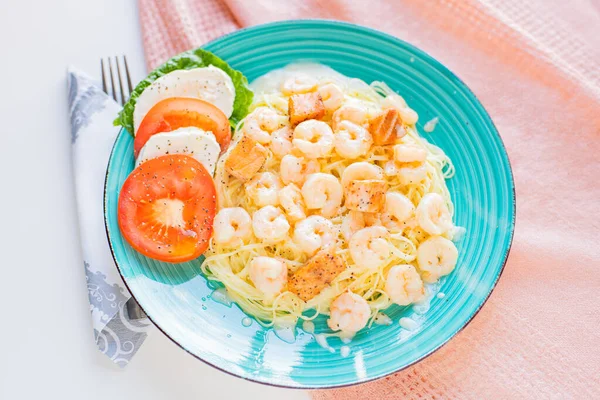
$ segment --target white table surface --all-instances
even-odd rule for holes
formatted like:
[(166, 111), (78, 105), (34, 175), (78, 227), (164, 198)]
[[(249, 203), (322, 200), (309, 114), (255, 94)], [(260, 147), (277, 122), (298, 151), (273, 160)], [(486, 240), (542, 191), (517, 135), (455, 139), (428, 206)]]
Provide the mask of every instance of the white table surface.
[(2, 178), (0, 248), (2, 252), (0, 301), (2, 313), (0, 321), (0, 399), (146, 399), (309, 399), (308, 392), (267, 387), (229, 376), (202, 363), (180, 349), (157, 330), (153, 331), (130, 365), (122, 370), (97, 351), (93, 338), (76, 218), (70, 157), (70, 136), (67, 115), (66, 66), (71, 63), (91, 74), (99, 74), (99, 57), (126, 53), (135, 79), (139, 80), (145, 74), (136, 0), (0, 0), (0, 107), (1, 125), (0, 169)]

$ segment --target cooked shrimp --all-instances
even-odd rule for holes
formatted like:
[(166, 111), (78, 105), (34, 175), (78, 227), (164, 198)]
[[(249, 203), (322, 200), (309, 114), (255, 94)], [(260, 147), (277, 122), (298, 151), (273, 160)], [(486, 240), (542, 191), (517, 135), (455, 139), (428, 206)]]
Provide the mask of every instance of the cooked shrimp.
[(288, 126), (286, 126), (280, 129), (279, 129), (272, 133), (271, 137), (271, 141), (270, 148), (276, 157), (281, 158), (286, 155), (290, 153), (292, 149), (292, 129)]
[(424, 162), (427, 156), (427, 151), (416, 144), (399, 144), (394, 146), (394, 158), (397, 168), (397, 176), (402, 184), (406, 185), (422, 181), (427, 176), (427, 170)]
[(356, 333), (367, 325), (371, 312), (369, 305), (364, 298), (349, 291), (340, 295), (331, 303), (330, 310), (330, 317), (327, 321), (328, 326), (334, 331), (341, 331), (345, 333)]
[(346, 167), (342, 174), (341, 181), (343, 187), (346, 188), (350, 182), (360, 180), (380, 180), (384, 179), (384, 175), (383, 170), (379, 166), (372, 164), (368, 162), (356, 162)]
[(279, 202), (278, 197), (278, 193), (282, 186), (281, 181), (277, 175), (271, 172), (264, 172), (257, 175), (246, 184), (246, 192), (260, 208), (267, 205), (278, 205)]
[(333, 112), (339, 108), (342, 104), (344, 100), (344, 94), (340, 88), (336, 84), (332, 83), (328, 83), (318, 88), (318, 93), (320, 94), (325, 107), (328, 112)]
[(418, 114), (413, 110), (409, 108), (406, 102), (401, 96), (397, 95), (389, 95), (383, 100), (382, 105), (384, 109), (394, 108), (399, 112), (402, 122), (408, 125), (413, 125), (417, 122), (418, 118)]
[(353, 105), (349, 104), (341, 107), (333, 114), (332, 119), (332, 125), (335, 130), (339, 129), (338, 128), (338, 124), (343, 121), (349, 121), (366, 128), (368, 125), (368, 112), (367, 108), (361, 105)]
[(287, 267), (285, 263), (272, 257), (262, 256), (257, 256), (252, 259), (249, 264), (249, 276), (255, 287), (268, 296), (274, 296), (278, 294), (283, 290), (287, 283)]
[(398, 174), (399, 170), (399, 169), (394, 160), (388, 160), (384, 165), (383, 169), (386, 176), (394, 176)]
[(366, 226), (364, 219), (363, 213), (358, 211), (351, 210), (344, 216), (342, 222), (341, 227), (341, 231), (342, 235), (346, 241), (349, 241), (353, 234)]
[(293, 237), (293, 241), (307, 254), (312, 255), (321, 249), (325, 249), (335, 244), (335, 236), (333, 224), (327, 219), (321, 216), (313, 215), (297, 223), (294, 230)]
[(407, 220), (412, 217), (415, 211), (415, 207), (411, 201), (411, 200), (402, 194), (397, 192), (387, 192), (385, 196), (385, 205), (384, 212), (382, 215), (382, 221), (384, 226), (389, 229), (399, 230), (403, 229)]
[(246, 240), (249, 239), (252, 233), (252, 222), (250, 216), (246, 210), (240, 207), (234, 207), (230, 208), (224, 208), (219, 211), (214, 218), (213, 227), (214, 231), (213, 238), (214, 242), (221, 245), (234, 245), (242, 243)]
[(293, 146), (299, 150), (305, 157), (312, 158), (320, 158), (329, 155), (334, 146), (334, 134), (328, 124), (322, 121), (314, 120), (309, 120), (299, 123), (294, 130), (292, 142)]
[(421, 164), (415, 167), (407, 166), (398, 168), (397, 176), (401, 184), (407, 185), (420, 182), (427, 177), (427, 169), (425, 164)]
[(308, 176), (302, 187), (302, 193), (307, 209), (320, 209), (323, 216), (328, 217), (334, 216), (338, 211), (342, 201), (343, 195), (343, 190), (341, 185), (337, 178), (331, 174), (321, 173), (315, 173)]
[(360, 230), (353, 234), (349, 243), (349, 248), (353, 261), (359, 266), (370, 268), (376, 268), (384, 264), (390, 258), (390, 244), (388, 240), (389, 236), (387, 229), (381, 226), (372, 226)]
[(255, 236), (264, 242), (271, 243), (282, 240), (287, 237), (290, 225), (282, 211), (277, 207), (268, 205), (260, 209), (253, 214), (252, 222), (252, 226)]
[(399, 110), (398, 110), (402, 119), (403, 122), (407, 125), (414, 125), (418, 120), (418, 116), (417, 112), (412, 109), (408, 107), (406, 107)]
[(335, 151), (342, 157), (351, 159), (359, 157), (367, 153), (373, 143), (373, 140), (371, 135), (367, 129), (352, 122), (344, 120), (337, 124), (337, 129), (335, 133)]
[(427, 155), (427, 151), (422, 147), (415, 144), (398, 144), (393, 147), (395, 161), (399, 163), (420, 163), (426, 160)]
[(341, 228), (341, 232), (346, 241), (349, 241), (353, 234), (363, 228), (376, 225), (381, 225), (381, 221), (377, 213), (366, 213), (358, 211), (350, 210), (344, 217), (342, 221)]
[(314, 160), (307, 160), (303, 157), (299, 157), (289, 154), (283, 157), (280, 164), (280, 175), (284, 184), (294, 183), (298, 185), (302, 185), (309, 174), (320, 172), (320, 165), (318, 161)]
[(243, 128), (243, 132), (253, 139), (262, 144), (266, 144), (271, 142), (271, 134), (277, 130), (285, 126), (288, 122), (286, 117), (267, 107), (257, 107), (252, 113), (248, 115), (244, 122)]
[(420, 201), (416, 209), (416, 216), (417, 222), (421, 228), (431, 235), (440, 235), (452, 228), (452, 219), (444, 198), (440, 195), (436, 193), (427, 193)]
[(384, 109), (395, 108), (393, 109), (398, 109), (402, 108), (407, 107), (407, 104), (403, 97), (397, 94), (392, 94), (394, 95), (389, 95), (385, 97), (381, 104)]
[(424, 297), (424, 285), (422, 280), (415, 268), (411, 265), (406, 265), (402, 264), (393, 266), (388, 273), (385, 286), (385, 291), (392, 301), (396, 304), (403, 306), (419, 301)]
[(315, 89), (317, 85), (317, 81), (313, 78), (306, 74), (298, 74), (287, 79), (282, 83), (281, 88), (281, 92), (285, 95), (290, 95), (294, 94), (311, 92)]
[(417, 262), (424, 281), (432, 283), (437, 281), (440, 277), (449, 274), (455, 268), (458, 257), (458, 250), (452, 241), (440, 236), (433, 236), (421, 243), (417, 250)]
[(278, 192), (279, 202), (281, 206), (282, 206), (290, 220), (295, 222), (306, 218), (306, 214), (304, 202), (302, 196), (301, 190), (294, 184), (290, 183)]

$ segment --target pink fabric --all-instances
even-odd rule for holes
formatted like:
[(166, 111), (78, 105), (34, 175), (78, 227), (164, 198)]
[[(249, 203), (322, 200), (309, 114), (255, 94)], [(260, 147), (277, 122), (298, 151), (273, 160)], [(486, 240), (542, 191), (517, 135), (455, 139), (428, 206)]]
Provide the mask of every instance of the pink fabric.
[(470, 86), (488, 109), (506, 144), (515, 174), (518, 212), (514, 244), (504, 274), (492, 296), (472, 323), (439, 351), (411, 368), (378, 381), (344, 389), (312, 392), (314, 399), (349, 399), (452, 398), (469, 399), (562, 398), (583, 399), (600, 398), (600, 4), (584, 0), (569, 1), (553, 0), (440, 0), (434, 1), (406, 0), (312, 0), (300, 1), (254, 0), (139, 0), (148, 67), (153, 67), (170, 56), (240, 27), (290, 18), (323, 18), (338, 19), (375, 27), (410, 42), (428, 52), (458, 74)]

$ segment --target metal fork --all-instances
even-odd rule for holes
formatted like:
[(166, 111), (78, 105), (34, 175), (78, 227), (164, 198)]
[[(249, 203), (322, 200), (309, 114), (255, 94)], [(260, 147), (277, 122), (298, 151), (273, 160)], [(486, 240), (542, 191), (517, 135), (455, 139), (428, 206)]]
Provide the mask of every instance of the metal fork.
[[(121, 64), (117, 55), (111, 59), (111, 57), (106, 58), (106, 63), (108, 66), (108, 72), (110, 80), (110, 91), (108, 88), (106, 77), (105, 59), (101, 59), (102, 88), (105, 93), (112, 96), (114, 100), (123, 106), (126, 102), (133, 89), (126, 56), (123, 55)], [(118, 80), (119, 88), (118, 92), (115, 83), (113, 64), (116, 66), (116, 73)], [(125, 92), (123, 82), (126, 77), (127, 88), (127, 92)], [(124, 78), (120, 68), (122, 63), (124, 66)], [(118, 100), (118, 93), (120, 94), (120, 100)]]
[[(126, 56), (123, 55), (121, 64), (117, 55), (111, 59), (111, 57), (109, 57), (105, 60), (101, 58), (102, 89), (107, 94), (112, 96), (114, 100), (122, 106), (125, 104), (133, 89)], [(127, 311), (130, 319), (136, 320), (148, 317), (132, 296), (126, 303)], [(113, 68), (113, 63), (116, 67), (116, 74), (118, 82), (118, 91), (115, 85), (115, 72)], [(108, 71), (110, 82), (110, 91), (108, 87), (106, 75)], [(127, 93), (124, 89), (124, 81), (126, 81), (127, 87), (126, 85)], [(122, 63), (124, 67), (122, 73), (121, 65)]]

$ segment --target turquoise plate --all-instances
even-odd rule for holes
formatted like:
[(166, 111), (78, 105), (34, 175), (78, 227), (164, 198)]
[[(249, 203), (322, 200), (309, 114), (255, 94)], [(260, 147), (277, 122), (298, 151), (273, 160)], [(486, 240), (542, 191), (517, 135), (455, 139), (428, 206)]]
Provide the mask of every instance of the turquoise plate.
[[(489, 116), (469, 88), (446, 68), (424, 52), (396, 38), (380, 32), (351, 24), (319, 20), (305, 20), (267, 24), (238, 31), (207, 44), (204, 48), (215, 53), (252, 80), (271, 70), (299, 61), (316, 61), (327, 65), (346, 75), (368, 81), (381, 80), (400, 93), (419, 114), (418, 128), (422, 132), (424, 123), (437, 115), (440, 121), (433, 133), (423, 135), (446, 152), (455, 163), (456, 176), (447, 182), (456, 207), (455, 224), (466, 228), (466, 234), (457, 244), (460, 254), (457, 269), (440, 283), (444, 298), (434, 296), (429, 307), (391, 307), (388, 312), (394, 322), (390, 326), (376, 325), (359, 333), (347, 347), (336, 338), (329, 340), (330, 350), (320, 346), (311, 335), (298, 328), (293, 332), (274, 332), (249, 319), (236, 305), (227, 304), (201, 274), (198, 261), (173, 266), (145, 258), (130, 247), (120, 233), (117, 221), (117, 204), (120, 187), (134, 166), (132, 137), (124, 130), (118, 136), (109, 162), (106, 181), (105, 212), (107, 232), (116, 263), (129, 289), (156, 326), (190, 354), (228, 373), (261, 383), (294, 388), (322, 388), (342, 386), (372, 380), (405, 368), (429, 355), (449, 340), (471, 320), (489, 296), (501, 273), (511, 245), (515, 213), (514, 185), (508, 158), (502, 142)], [(420, 327), (412, 331), (401, 328), (398, 322), (404, 316), (412, 316), (420, 321)], [(324, 330), (323, 319), (316, 322), (317, 332)]]

